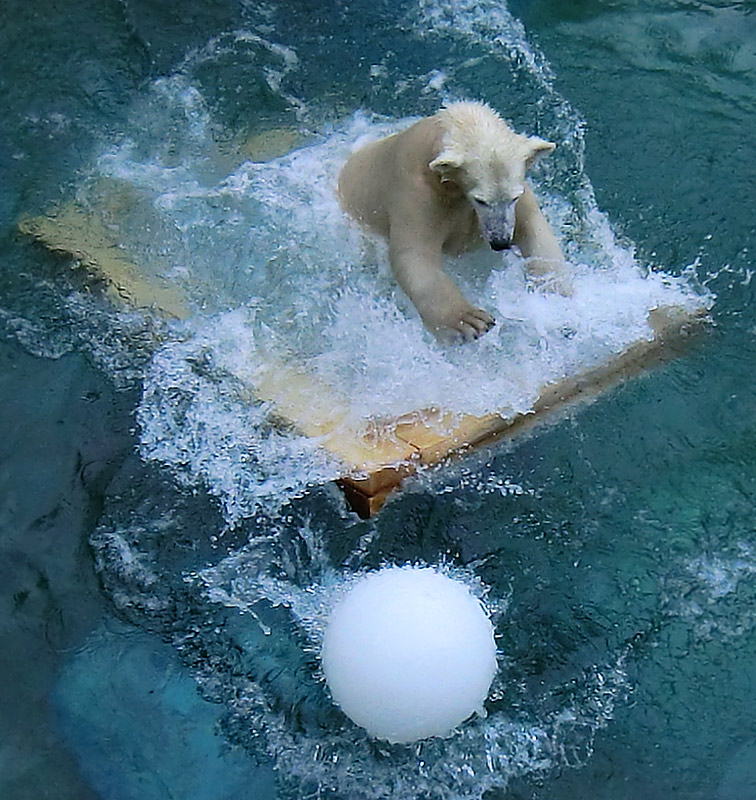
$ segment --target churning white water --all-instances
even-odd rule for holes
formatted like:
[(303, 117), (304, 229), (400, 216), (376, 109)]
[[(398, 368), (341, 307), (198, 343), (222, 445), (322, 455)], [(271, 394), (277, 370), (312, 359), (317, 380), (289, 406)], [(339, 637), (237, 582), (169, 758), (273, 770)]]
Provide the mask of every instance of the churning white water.
[[(294, 431), (279, 432), (271, 423), (274, 409), (255, 405), (254, 369), (269, 359), (306, 369), (346, 402), (356, 427), (430, 407), (441, 407), (455, 413), (512, 415), (529, 411), (543, 386), (585, 369), (652, 335), (647, 313), (665, 304), (694, 309), (705, 303), (686, 280), (640, 266), (629, 247), (621, 245), (585, 190), (580, 201), (588, 206), (577, 224), (567, 197), (556, 192), (543, 167), (533, 175), (544, 209), (561, 240), (574, 270), (574, 297), (529, 289), (519, 257), (482, 250), (449, 261), (447, 267), (472, 301), (493, 313), (498, 325), (478, 342), (462, 346), (438, 343), (423, 327), (416, 312), (391, 279), (385, 244), (363, 234), (340, 210), (334, 190), (339, 170), (352, 148), (410, 124), (412, 119), (386, 120), (361, 112), (308, 138), (297, 148), (269, 161), (247, 160), (228, 170), (231, 159), (215, 142), (213, 120), (198, 89), (183, 74), (155, 82), (143, 105), (134, 110), (135, 132), (100, 157), (92, 182), (97, 192), (120, 196), (119, 246), (159, 284), (172, 286), (192, 308), (192, 318), (179, 325), (153, 359), (139, 413), (144, 456), (171, 464), (191, 480), (202, 479), (222, 498), (230, 517), (248, 514), (261, 500), (334, 477), (340, 470)], [(292, 130), (270, 131), (266, 141), (287, 142)], [(148, 129), (138, 138), (142, 120)]]

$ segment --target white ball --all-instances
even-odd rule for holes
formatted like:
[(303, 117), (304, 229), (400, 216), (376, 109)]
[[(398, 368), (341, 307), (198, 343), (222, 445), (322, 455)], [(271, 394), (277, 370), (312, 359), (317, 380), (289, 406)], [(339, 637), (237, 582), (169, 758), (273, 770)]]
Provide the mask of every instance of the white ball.
[(493, 627), (480, 601), (472, 594), (466, 585), (430, 568), (391, 567), (372, 574), (360, 581), (333, 611), (326, 628), (322, 649), (322, 666), (333, 698), (348, 717), (374, 737), (403, 744), (431, 736), (445, 736), (474, 712), (481, 711), (497, 668)]

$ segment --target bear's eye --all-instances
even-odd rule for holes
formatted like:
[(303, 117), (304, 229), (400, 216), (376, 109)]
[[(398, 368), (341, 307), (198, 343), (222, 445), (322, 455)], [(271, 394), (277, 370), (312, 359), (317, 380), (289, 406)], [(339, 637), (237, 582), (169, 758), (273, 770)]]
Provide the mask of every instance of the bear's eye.
[(488, 207), (489, 204), (483, 199), (479, 197), (474, 197), (473, 199), (476, 204), (483, 207)]

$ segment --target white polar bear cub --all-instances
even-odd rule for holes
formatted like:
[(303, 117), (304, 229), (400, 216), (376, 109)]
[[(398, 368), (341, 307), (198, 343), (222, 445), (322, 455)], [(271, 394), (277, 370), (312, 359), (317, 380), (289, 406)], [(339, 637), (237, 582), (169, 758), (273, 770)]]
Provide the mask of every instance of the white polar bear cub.
[(344, 210), (371, 230), (387, 238), (392, 269), (399, 284), (413, 302), (427, 327), (437, 334), (452, 330), (471, 340), (485, 333), (496, 323), (489, 313), (470, 304), (442, 267), (443, 254), (455, 255), (487, 242), (495, 251), (517, 246), (526, 260), (529, 275), (540, 278), (551, 274), (554, 286), (565, 295), (571, 291), (564, 257), (555, 236), (544, 217), (525, 178), (526, 170), (540, 154), (550, 153), (556, 146), (539, 138), (516, 134), (491, 107), (479, 102), (455, 102), (431, 117), (422, 119), (405, 130), (359, 149), (349, 157), (339, 176), (339, 197)]

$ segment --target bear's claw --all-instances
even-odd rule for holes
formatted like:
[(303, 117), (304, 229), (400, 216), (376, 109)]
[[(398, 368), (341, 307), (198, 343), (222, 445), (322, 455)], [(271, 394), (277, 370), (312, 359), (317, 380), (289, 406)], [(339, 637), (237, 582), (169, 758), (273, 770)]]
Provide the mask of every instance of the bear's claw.
[(471, 341), (479, 338), (490, 330), (496, 324), (494, 318), (482, 309), (472, 308), (461, 315), (461, 318), (453, 328), (463, 335), (465, 341)]

